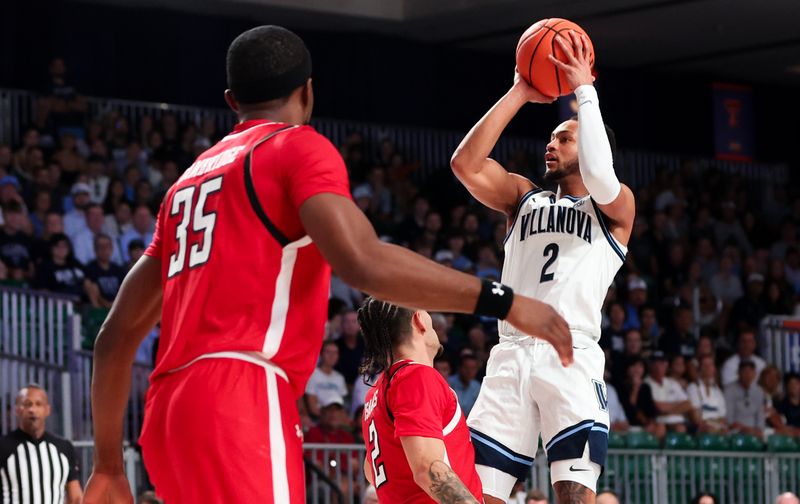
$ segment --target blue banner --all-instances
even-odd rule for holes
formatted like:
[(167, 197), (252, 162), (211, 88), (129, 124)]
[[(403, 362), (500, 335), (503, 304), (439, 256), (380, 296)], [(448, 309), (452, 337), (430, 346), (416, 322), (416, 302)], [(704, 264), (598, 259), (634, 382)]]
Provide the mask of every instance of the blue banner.
[(717, 159), (748, 162), (753, 160), (754, 152), (754, 117), (751, 87), (731, 84), (715, 83), (713, 87), (713, 107), (714, 121), (715, 155)]

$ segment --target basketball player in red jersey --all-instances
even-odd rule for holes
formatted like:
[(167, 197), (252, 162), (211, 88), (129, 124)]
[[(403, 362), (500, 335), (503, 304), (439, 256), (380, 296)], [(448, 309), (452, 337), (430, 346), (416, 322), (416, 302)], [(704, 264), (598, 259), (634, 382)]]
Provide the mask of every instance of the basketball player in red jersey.
[(96, 448), (94, 469), (86, 490), (85, 503), (132, 503), (121, 456), (122, 432), (133, 358), (140, 341), (161, 320), (161, 340), (147, 397), (141, 442), (146, 468), (158, 494), (169, 504), (203, 502), (305, 503), (301, 429), (295, 405), (312, 371), (322, 343), (331, 265), (348, 284), (396, 304), (449, 312), (472, 312), (504, 319), (531, 334), (538, 334), (559, 348), (565, 366), (572, 358), (571, 338), (565, 321), (548, 305), (517, 295), (501, 284), (486, 282), (438, 265), (400, 247), (382, 243), (350, 197), (346, 169), (335, 147), (307, 125), (312, 112), (311, 58), (301, 38), (277, 26), (259, 26), (238, 36), (228, 49), (226, 100), (241, 120), (231, 133), (199, 157), (165, 195), (151, 246), (127, 276), (96, 341), (92, 401)]
[(366, 445), (365, 476), (376, 488), (380, 502), (425, 503), (483, 503), (481, 483), (475, 468), (475, 456), (468, 429), (455, 393), (432, 364), (441, 347), (429, 314), (424, 311), (414, 311), (376, 300), (370, 296), (359, 309), (359, 321), (365, 340), (365, 354), (361, 372), (368, 376), (378, 376), (378, 380), (366, 396), (362, 424), (363, 435)]

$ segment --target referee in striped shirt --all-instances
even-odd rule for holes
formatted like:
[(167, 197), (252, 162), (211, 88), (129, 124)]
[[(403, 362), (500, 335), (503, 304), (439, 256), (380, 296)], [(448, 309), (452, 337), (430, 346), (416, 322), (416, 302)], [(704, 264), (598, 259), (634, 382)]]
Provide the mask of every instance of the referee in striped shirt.
[(74, 448), (70, 442), (45, 431), (45, 422), (51, 411), (47, 394), (40, 385), (30, 384), (18, 392), (15, 404), (15, 412), (19, 428), (0, 439), (0, 504), (79, 504), (82, 498), (82, 492), (78, 476), (78, 466)]

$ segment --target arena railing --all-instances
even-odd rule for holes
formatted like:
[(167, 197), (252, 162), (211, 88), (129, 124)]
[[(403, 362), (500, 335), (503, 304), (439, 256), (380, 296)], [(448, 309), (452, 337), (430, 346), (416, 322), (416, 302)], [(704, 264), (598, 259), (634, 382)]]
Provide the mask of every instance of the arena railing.
[(783, 316), (768, 316), (763, 319), (760, 326), (760, 332), (762, 355), (766, 361), (775, 364), (784, 373), (800, 373), (800, 318)]
[[(772, 502), (779, 493), (797, 489), (800, 482), (800, 453), (731, 452), (630, 449), (610, 449), (604, 472), (598, 483), (598, 488), (611, 488), (622, 497), (622, 501), (639, 504), (684, 504), (703, 491), (716, 494), (720, 502), (731, 504), (748, 504)], [(363, 472), (363, 463), (366, 451), (363, 445), (319, 444), (305, 444), (306, 458), (317, 463), (319, 468), (328, 472), (329, 479), (341, 482), (341, 490), (346, 495), (345, 502), (360, 502), (357, 498), (367, 484)], [(526, 488), (537, 488), (550, 494), (551, 503), (555, 497), (550, 489), (550, 481), (547, 460), (541, 450), (536, 456)], [(307, 481), (307, 491), (310, 502), (329, 504), (336, 502), (328, 486), (312, 473)]]
[[(317, 117), (311, 123), (336, 145), (341, 145), (350, 133), (359, 132), (364, 139), (364, 147), (371, 152), (377, 152), (383, 139), (391, 140), (408, 161), (420, 162), (414, 176), (421, 181), (442, 169), (447, 169), (452, 154), (466, 132), (413, 126), (391, 125)], [(764, 187), (785, 182), (788, 177), (788, 168), (785, 164), (743, 163), (696, 157), (688, 157), (675, 153), (662, 153), (620, 149), (614, 164), (621, 179), (633, 188), (640, 188), (652, 182), (661, 171), (676, 171), (687, 163), (699, 170), (712, 169), (762, 182)], [(89, 117), (97, 117), (113, 111), (135, 123), (146, 114), (158, 120), (166, 113), (173, 113), (180, 122), (193, 122), (199, 126), (203, 119), (211, 117), (220, 132), (228, 131), (236, 121), (230, 110), (222, 108), (206, 108), (193, 106), (93, 97), (88, 97)], [(0, 142), (17, 143), (27, 125), (32, 123), (35, 113), (37, 95), (29, 91), (0, 88)], [(491, 155), (505, 164), (523, 151), (537, 166), (545, 147), (544, 139), (537, 140), (525, 137), (503, 136)]]
[[(48, 391), (52, 407), (52, 416), (47, 425), (54, 433), (72, 439), (87, 440), (92, 438), (90, 392), (92, 365), (92, 352), (81, 349), (82, 318), (78, 311), (75, 298), (46, 292), (0, 287), (0, 411), (10, 413), (0, 415), (0, 433), (16, 428), (16, 420), (13, 414), (16, 392), (30, 382), (38, 383)], [(142, 424), (144, 401), (151, 369), (148, 364), (134, 363), (131, 393), (125, 423), (125, 440), (136, 441)]]

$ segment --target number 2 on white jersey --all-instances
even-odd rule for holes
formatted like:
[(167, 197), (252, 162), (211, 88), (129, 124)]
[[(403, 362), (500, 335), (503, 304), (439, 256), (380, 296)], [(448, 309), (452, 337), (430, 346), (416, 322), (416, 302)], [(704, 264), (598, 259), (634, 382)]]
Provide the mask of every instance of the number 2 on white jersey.
[(175, 236), (178, 244), (177, 251), (170, 256), (168, 274), (168, 279), (184, 270), (186, 259), (186, 253), (188, 237), (187, 230), (191, 222), (192, 230), (196, 233), (202, 233), (202, 243), (194, 243), (189, 250), (188, 268), (192, 268), (207, 262), (212, 248), (213, 232), (216, 221), (216, 212), (205, 213), (205, 204), (209, 195), (219, 191), (222, 184), (222, 176), (205, 181), (199, 185), (199, 193), (196, 204), (192, 207), (194, 196), (198, 186), (187, 186), (175, 192), (172, 199), (169, 216), (181, 215), (181, 219), (176, 228)]
[(373, 447), (370, 453), (372, 465), (372, 469), (374, 480), (374, 485), (377, 490), (387, 480), (385, 472), (384, 465), (377, 463), (377, 459), (380, 455), (380, 449), (374, 420), (371, 420), (369, 427), (369, 440)]

